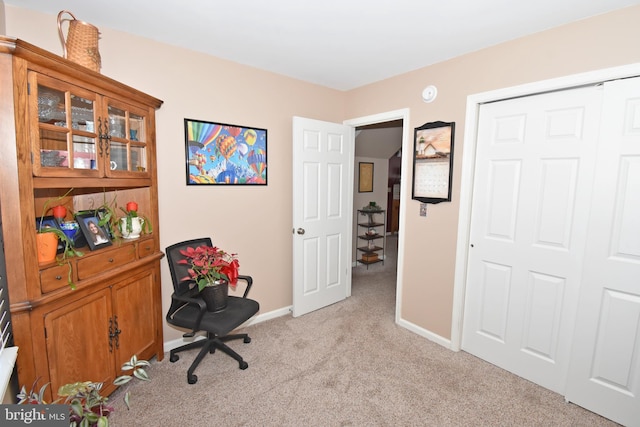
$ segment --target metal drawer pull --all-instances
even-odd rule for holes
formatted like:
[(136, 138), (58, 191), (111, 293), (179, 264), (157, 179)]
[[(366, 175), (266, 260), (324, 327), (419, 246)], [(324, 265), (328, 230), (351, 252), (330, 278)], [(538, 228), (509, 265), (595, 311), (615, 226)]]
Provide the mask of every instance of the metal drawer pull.
[(61, 280), (62, 278), (62, 276), (58, 275), (56, 277), (55, 275), (55, 280)]

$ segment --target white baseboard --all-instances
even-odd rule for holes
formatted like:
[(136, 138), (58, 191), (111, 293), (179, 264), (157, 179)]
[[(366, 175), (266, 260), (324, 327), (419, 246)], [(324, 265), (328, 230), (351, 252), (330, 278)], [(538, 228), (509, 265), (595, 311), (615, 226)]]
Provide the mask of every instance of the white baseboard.
[(414, 324), (403, 319), (399, 319), (397, 324), (415, 333), (448, 349), (452, 350), (451, 341), (432, 332), (418, 326)]
[[(248, 321), (242, 325), (243, 327), (253, 325), (282, 316), (291, 314), (292, 307), (288, 306), (283, 308), (266, 313), (253, 317)], [(173, 349), (192, 341), (204, 339), (204, 335), (199, 334), (192, 338), (185, 338), (181, 337), (173, 340), (164, 342), (163, 346), (164, 352), (168, 352)]]

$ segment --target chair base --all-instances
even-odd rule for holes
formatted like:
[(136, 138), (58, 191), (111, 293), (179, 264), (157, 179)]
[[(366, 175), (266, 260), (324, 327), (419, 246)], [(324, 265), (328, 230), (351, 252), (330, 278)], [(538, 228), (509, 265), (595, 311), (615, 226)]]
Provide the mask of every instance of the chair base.
[(225, 344), (225, 342), (242, 338), (244, 343), (251, 343), (251, 338), (246, 334), (238, 334), (228, 335), (224, 337), (217, 337), (209, 334), (206, 339), (198, 340), (171, 350), (169, 359), (173, 364), (180, 359), (176, 353), (196, 348), (202, 348), (191, 365), (187, 372), (187, 379), (189, 384), (196, 384), (198, 377), (193, 373), (201, 361), (203, 360), (207, 353), (214, 354), (217, 348), (239, 362), (239, 369), (243, 370), (248, 368), (248, 363), (244, 361), (241, 356)]

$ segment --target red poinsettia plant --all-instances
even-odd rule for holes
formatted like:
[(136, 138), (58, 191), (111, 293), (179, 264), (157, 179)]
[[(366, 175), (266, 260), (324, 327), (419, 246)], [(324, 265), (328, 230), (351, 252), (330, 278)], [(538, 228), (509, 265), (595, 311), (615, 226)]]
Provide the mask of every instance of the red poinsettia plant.
[(180, 280), (192, 280), (196, 282), (200, 291), (207, 286), (213, 286), (215, 281), (226, 280), (232, 288), (237, 284), (239, 267), (239, 263), (236, 254), (230, 254), (216, 247), (203, 245), (195, 248), (189, 247), (179, 251), (185, 258), (177, 262), (180, 264), (189, 265), (188, 275)]

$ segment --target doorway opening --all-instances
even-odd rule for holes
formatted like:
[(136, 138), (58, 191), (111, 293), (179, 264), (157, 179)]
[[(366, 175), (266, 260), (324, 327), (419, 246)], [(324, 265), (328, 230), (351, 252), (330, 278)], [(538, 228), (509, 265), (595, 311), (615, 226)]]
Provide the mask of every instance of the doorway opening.
[[(389, 243), (393, 244), (395, 253), (393, 269), (395, 269), (395, 323), (400, 321), (400, 305), (402, 290), (402, 270), (401, 266), (403, 261), (403, 200), (409, 190), (405, 188), (409, 180), (402, 177), (409, 168), (408, 157), (401, 154), (411, 152), (408, 128), (409, 118), (409, 109), (403, 109), (345, 121), (344, 124), (351, 126), (356, 130), (354, 165), (354, 188), (353, 213), (354, 221), (353, 236), (354, 240), (352, 257), (355, 263), (357, 248), (357, 210), (363, 207), (371, 201), (375, 201), (387, 211), (391, 210), (391, 215), (387, 215), (384, 231), (386, 235), (391, 236)], [(373, 191), (366, 193), (358, 193), (358, 165), (359, 161), (368, 161), (374, 163), (373, 184)], [(376, 164), (381, 165), (380, 175), (376, 171)], [(380, 194), (375, 190), (379, 188)], [(369, 199), (375, 194), (375, 198)]]
[[(356, 213), (354, 226), (355, 234), (353, 243), (355, 260), (354, 267), (363, 266), (370, 267), (362, 259), (370, 256), (374, 257), (373, 263), (381, 262), (386, 263), (393, 262), (396, 269), (397, 239), (399, 227), (401, 169), (402, 171), (402, 142), (403, 120), (398, 119), (390, 121), (380, 122), (356, 127), (354, 166), (355, 173), (354, 198), (354, 211), (365, 209), (373, 204), (382, 208), (382, 213), (376, 216), (376, 222), (384, 220), (384, 224), (368, 231), (375, 233), (373, 242), (364, 240), (362, 234), (368, 230), (360, 225), (368, 219)], [(369, 166), (371, 185), (363, 186), (363, 177), (360, 170), (363, 164)], [(383, 249), (369, 253), (362, 247), (367, 246)], [(379, 232), (383, 234), (383, 239), (379, 238)]]

